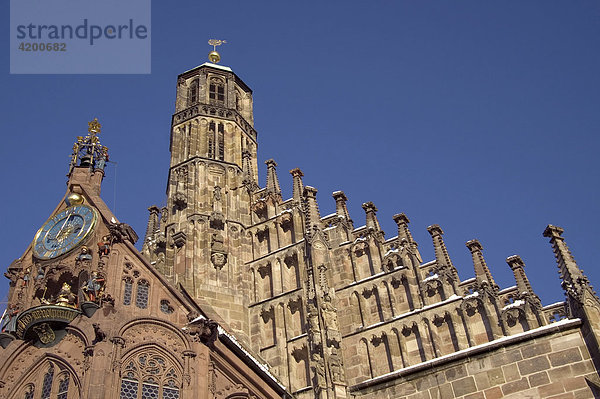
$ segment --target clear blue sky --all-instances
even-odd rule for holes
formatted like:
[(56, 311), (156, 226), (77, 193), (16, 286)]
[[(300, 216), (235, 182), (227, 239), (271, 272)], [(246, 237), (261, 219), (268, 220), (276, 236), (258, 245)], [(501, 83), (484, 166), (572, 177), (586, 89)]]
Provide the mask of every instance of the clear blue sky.
[[(474, 276), (466, 240), (480, 239), (487, 262), (502, 288), (515, 284), (504, 258), (520, 253), (533, 286), (545, 305), (563, 299), (552, 250), (542, 232), (549, 222), (563, 227), (574, 257), (600, 290), (600, 270), (596, 268), (597, 230), (600, 220), (598, 148), (600, 120), (600, 3), (596, 1), (528, 1), (524, 2), (430, 1), (226, 2), (154, 1), (152, 12), (152, 73), (148, 75), (9, 75), (8, 47), (0, 55), (0, 123), (2, 134), (0, 179), (2, 190), (0, 258), (2, 270), (21, 254), (64, 194), (69, 155), (75, 137), (86, 132), (88, 121), (97, 116), (104, 127), (100, 138), (117, 164), (108, 167), (102, 195), (121, 221), (131, 224), (143, 238), (149, 204), (164, 205), (171, 114), (174, 110), (176, 75), (206, 61), (209, 37), (228, 40), (221, 50), (223, 64), (231, 67), (254, 91), (255, 127), (259, 132), (260, 185), (264, 185), (264, 159), (275, 158), (284, 196), (291, 196), (290, 168), (301, 167), (305, 184), (316, 187), (322, 216), (335, 210), (331, 192), (345, 190), (356, 227), (365, 223), (361, 203), (373, 200), (387, 238), (396, 235), (392, 214), (405, 212), (426, 261), (434, 258), (427, 226), (436, 223), (444, 229), (446, 244), (462, 280)], [(9, 280), (0, 284), (0, 296), (5, 297)], [(2, 2), (1, 12), (8, 19), (8, 2)], [(4, 41), (8, 45), (8, 29), (4, 29)]]

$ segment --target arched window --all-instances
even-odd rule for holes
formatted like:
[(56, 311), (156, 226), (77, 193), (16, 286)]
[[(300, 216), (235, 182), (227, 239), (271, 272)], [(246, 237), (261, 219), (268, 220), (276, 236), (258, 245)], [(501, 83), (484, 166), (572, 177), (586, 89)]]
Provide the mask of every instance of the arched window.
[(57, 399), (67, 399), (69, 384), (70, 378), (68, 374), (64, 374), (59, 380)]
[(218, 126), (218, 159), (220, 160), (224, 160), (224, 127), (223, 123), (219, 123)]
[(132, 296), (132, 292), (133, 280), (130, 278), (126, 278), (124, 281), (124, 287), (123, 304), (125, 305), (129, 305), (131, 304)]
[(188, 100), (189, 105), (192, 105), (198, 102), (198, 80), (194, 80), (191, 84), (191, 85), (189, 89), (189, 93), (188, 97), (189, 101)]
[[(119, 399), (180, 399), (181, 380), (175, 364), (169, 358), (154, 350), (148, 350), (134, 355), (124, 362), (125, 367), (122, 376)], [(139, 391), (142, 396), (137, 396)]]
[(41, 399), (49, 399), (51, 394), (52, 389), (52, 385), (54, 374), (54, 366), (51, 364), (48, 369), (48, 370), (44, 376), (43, 382), (42, 386)]
[(137, 285), (136, 300), (136, 306), (139, 308), (143, 309), (147, 308), (148, 304), (149, 288), (149, 283), (145, 280), (140, 280)]
[(209, 86), (209, 102), (212, 104), (216, 104), (220, 105), (224, 104), (225, 100), (225, 88), (224, 84), (222, 80), (218, 78), (211, 78)]
[(30, 385), (26, 387), (24, 397), (24, 399), (34, 399), (35, 387), (33, 384), (30, 384)]
[(27, 375), (22, 377), (23, 385), (15, 388), (15, 394), (10, 398), (21, 399), (79, 399), (79, 381), (77, 377), (69, 368), (68, 364), (58, 359), (52, 357), (41, 360)]
[(215, 132), (215, 121), (210, 121), (209, 126), (207, 138), (207, 157), (210, 158), (214, 158), (214, 154)]

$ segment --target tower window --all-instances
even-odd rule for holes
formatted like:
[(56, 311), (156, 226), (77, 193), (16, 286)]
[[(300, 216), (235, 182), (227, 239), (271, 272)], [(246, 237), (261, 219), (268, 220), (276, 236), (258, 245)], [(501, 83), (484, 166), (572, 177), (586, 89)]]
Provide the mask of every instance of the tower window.
[(218, 159), (220, 160), (224, 160), (224, 127), (223, 123), (219, 123), (218, 128)]
[(136, 300), (136, 306), (143, 309), (147, 308), (148, 304), (149, 283), (145, 280), (140, 280), (137, 285)]
[(207, 157), (210, 158), (214, 158), (214, 152), (215, 132), (215, 122), (210, 122), (208, 131), (207, 150)]
[(209, 86), (209, 99), (210, 103), (223, 104), (225, 101), (225, 88), (224, 84), (222, 80), (217, 78), (211, 78)]
[(189, 90), (189, 97), (188, 95), (189, 103), (190, 105), (198, 102), (198, 80), (194, 80), (191, 85), (190, 89)]

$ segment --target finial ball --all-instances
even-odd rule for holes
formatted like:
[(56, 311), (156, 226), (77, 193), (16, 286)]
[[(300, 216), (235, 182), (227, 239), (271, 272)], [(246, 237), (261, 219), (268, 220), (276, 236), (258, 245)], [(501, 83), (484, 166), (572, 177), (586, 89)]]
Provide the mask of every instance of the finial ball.
[(216, 51), (211, 51), (208, 55), (209, 60), (213, 63), (218, 63), (220, 60), (220, 54)]
[(71, 193), (66, 199), (66, 201), (65, 201), (69, 206), (74, 205), (79, 205), (83, 204), (84, 200), (84, 198), (80, 195), (76, 193)]

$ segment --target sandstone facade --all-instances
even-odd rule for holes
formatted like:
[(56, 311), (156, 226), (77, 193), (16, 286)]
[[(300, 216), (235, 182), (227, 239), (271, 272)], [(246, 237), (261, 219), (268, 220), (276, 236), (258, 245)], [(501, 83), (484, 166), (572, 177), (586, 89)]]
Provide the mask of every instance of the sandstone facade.
[[(8, 360), (0, 368), (0, 398), (38, 398), (53, 366), (52, 395), (60, 395), (61, 381), (72, 380), (67, 397), (150, 398), (154, 388), (159, 398), (186, 397), (409, 398), (591, 398), (600, 395), (599, 365), (600, 301), (572, 257), (558, 227), (549, 225), (544, 232), (555, 253), (567, 301), (545, 307), (532, 289), (519, 256), (506, 258), (515, 278), (515, 287), (499, 288), (484, 260), (482, 243), (474, 239), (465, 243), (473, 258), (475, 277), (461, 281), (445, 246), (441, 226), (428, 226), (436, 259), (424, 262), (410, 231), (408, 216), (396, 214), (397, 236), (386, 239), (378, 221), (374, 203), (363, 204), (367, 224), (354, 227), (343, 191), (333, 192), (336, 213), (320, 216), (315, 188), (304, 185), (301, 169), (291, 170), (293, 198), (283, 199), (274, 160), (266, 161), (267, 183), (260, 188), (257, 173), (257, 133), (253, 125), (252, 91), (230, 68), (206, 63), (178, 76), (176, 106), (172, 122), (166, 207), (151, 206), (141, 253), (134, 248), (135, 232), (115, 219), (100, 198), (102, 152), (74, 152), (66, 200), (77, 194), (99, 214), (99, 221), (91, 236), (64, 254), (44, 260), (34, 255), (31, 248), (8, 269), (11, 280), (10, 303), (19, 305), (12, 320), (23, 323), (30, 309), (68, 308), (80, 312), (71, 320), (50, 320), (50, 313), (23, 327), (24, 333), (4, 328), (2, 357)], [(92, 299), (84, 288), (92, 275), (102, 286)], [(65, 300), (59, 289), (68, 281), (77, 299)], [(146, 359), (153, 359), (162, 366), (149, 370)], [(43, 323), (57, 335), (47, 343), (49, 333)], [(62, 203), (53, 216), (69, 207)], [(83, 245), (94, 249), (87, 258)]]

